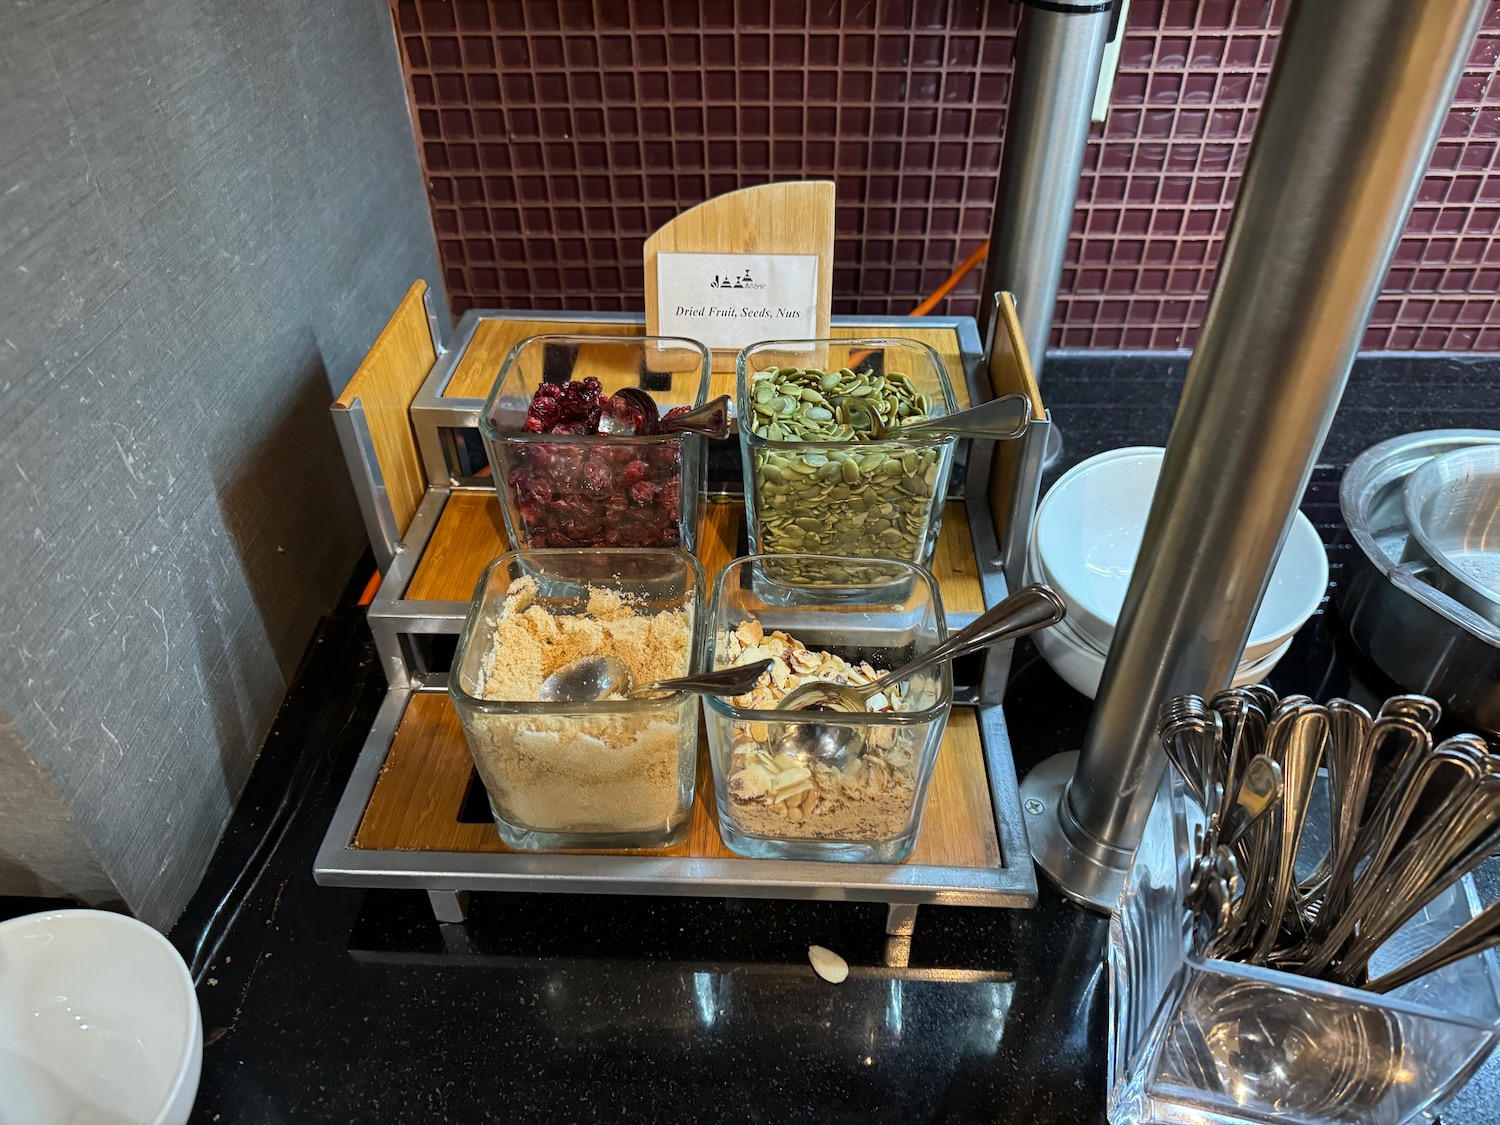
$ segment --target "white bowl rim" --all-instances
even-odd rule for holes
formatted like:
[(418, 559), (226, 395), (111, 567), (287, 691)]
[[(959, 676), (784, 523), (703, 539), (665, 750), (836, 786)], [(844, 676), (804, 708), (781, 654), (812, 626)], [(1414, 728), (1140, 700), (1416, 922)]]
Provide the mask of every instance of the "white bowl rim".
[[(1043, 631), (1051, 633), (1059, 641), (1102, 663), (1109, 654), (1098, 651), (1079, 631), (1069, 628), (1066, 619)], [(1236, 666), (1233, 678), (1260, 670), (1262, 674), (1279, 662), (1289, 649), (1295, 636), (1283, 640), (1264, 655), (1252, 660), (1241, 660)]]
[[(1062, 658), (1046, 650), (1054, 644), (1088, 663), (1089, 677), (1101, 677), (1105, 658), (1091, 648), (1082, 648), (1077, 640), (1055, 627), (1033, 634), (1038, 653), (1056, 675), (1074, 689), (1089, 698), (1097, 698), (1097, 683), (1093, 695), (1077, 683), (1058, 665)], [(1231, 686), (1241, 686), (1262, 681), (1287, 654), (1295, 638), (1288, 638), (1268, 654), (1253, 662), (1243, 663), (1236, 667), (1231, 678)], [(1079, 668), (1072, 668), (1072, 673), (1086, 680)], [(1043, 639), (1041, 633), (1050, 634)]]
[(75, 920), (87, 920), (94, 924), (118, 925), (141, 934), (168, 954), (167, 960), (174, 966), (173, 975), (182, 988), (191, 1017), (189, 1026), (185, 1028), (172, 1083), (163, 1093), (162, 1105), (153, 1121), (153, 1125), (158, 1125), (177, 1100), (189, 1079), (196, 1085), (200, 1078), (192, 1064), (195, 1056), (201, 1050), (202, 1034), (202, 1018), (192, 977), (180, 953), (160, 931), (132, 916), (111, 911), (79, 907), (48, 910), (23, 915), (0, 922), (0, 938), (38, 926), (55, 924), (60, 920), (71, 926)]
[[(1073, 626), (1068, 617), (1064, 616), (1062, 620), (1042, 632), (1051, 633), (1057, 639), (1075, 649), (1080, 649), (1088, 656), (1102, 661), (1107, 658), (1107, 653), (1096, 646), (1089, 635)], [(1296, 630), (1290, 635), (1280, 639), (1265, 652), (1251, 659), (1242, 658), (1236, 666), (1234, 679), (1266, 666), (1261, 672), (1262, 676), (1284, 657), (1296, 635)], [(1039, 581), (1036, 576), (1039, 562), (1036, 551), (1032, 546), (1028, 546), (1026, 564), (1023, 570), (1023, 582)]]
[[(1043, 582), (1056, 588), (1066, 601), (1079, 604), (1086, 613), (1101, 620), (1112, 632), (1117, 623), (1098, 607), (1079, 597), (1064, 582), (1059, 582), (1040, 551), (1039, 543), (1043, 514), (1054, 493), (1066, 483), (1111, 461), (1142, 455), (1159, 463), (1165, 455), (1165, 448), (1158, 446), (1130, 446), (1101, 452), (1076, 464), (1059, 476), (1042, 497), (1033, 520), (1033, 533), (1027, 551), (1034, 551), (1032, 572)], [(1316, 545), (1317, 551), (1308, 550), (1309, 556), (1317, 559), (1316, 571), (1322, 577), (1315, 590), (1310, 582), (1306, 595), (1295, 604), (1296, 614), (1289, 613), (1269, 626), (1253, 632), (1246, 642), (1246, 649), (1265, 647), (1268, 643), (1278, 647), (1297, 633), (1317, 611), (1328, 591), (1329, 573), (1327, 549), (1311, 520), (1299, 507), (1296, 511), (1282, 550), (1283, 555), (1295, 536), (1301, 535), (1309, 547)], [(1090, 635), (1076, 622), (1072, 628), (1075, 633)], [(1254, 624), (1261, 624), (1261, 614), (1259, 609)]]

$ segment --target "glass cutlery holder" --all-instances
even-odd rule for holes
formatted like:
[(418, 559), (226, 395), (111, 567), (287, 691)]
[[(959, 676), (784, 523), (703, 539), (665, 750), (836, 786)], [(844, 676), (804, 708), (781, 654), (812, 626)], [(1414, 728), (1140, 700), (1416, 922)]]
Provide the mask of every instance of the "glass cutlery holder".
[[(1201, 957), (1193, 951), (1191, 918), (1182, 905), (1192, 867), (1194, 830), (1204, 817), (1169, 769), (1110, 925), (1109, 1121), (1117, 1125), (1254, 1122), (1387, 1125), (1426, 1119), (1474, 1073), (1500, 1037), (1500, 996), (1491, 952), (1471, 957), (1383, 995), (1253, 965)], [(1376, 952), (1370, 966), (1372, 977), (1397, 967), (1457, 928), (1479, 907), (1472, 883), (1468, 877), (1429, 906)]]

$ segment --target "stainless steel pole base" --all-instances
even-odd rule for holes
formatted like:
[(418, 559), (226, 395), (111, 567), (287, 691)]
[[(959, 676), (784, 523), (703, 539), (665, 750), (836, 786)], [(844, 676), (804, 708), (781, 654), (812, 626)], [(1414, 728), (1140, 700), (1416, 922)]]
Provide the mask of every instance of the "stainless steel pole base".
[(1050, 757), (1032, 769), (1019, 786), (1029, 846), (1034, 861), (1066, 897), (1084, 906), (1103, 913), (1112, 913), (1121, 892), (1134, 852), (1100, 843), (1078, 827), (1067, 804), (1067, 791), (1079, 758), (1079, 752), (1066, 752)]

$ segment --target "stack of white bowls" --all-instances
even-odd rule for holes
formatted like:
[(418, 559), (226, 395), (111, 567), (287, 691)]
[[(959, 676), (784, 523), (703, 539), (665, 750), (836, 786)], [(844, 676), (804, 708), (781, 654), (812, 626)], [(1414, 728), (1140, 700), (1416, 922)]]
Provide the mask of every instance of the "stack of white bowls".
[[(1042, 581), (1053, 587), (1068, 604), (1066, 620), (1031, 637), (1050, 666), (1071, 686), (1092, 699), (1096, 693), (1143, 536), (1164, 453), (1160, 447), (1132, 447), (1100, 453), (1069, 470), (1049, 490), (1038, 508), (1028, 555), (1028, 581)], [(1329, 584), (1326, 552), (1313, 523), (1298, 511), (1232, 683), (1241, 686), (1262, 681), (1286, 652), (1296, 631), (1316, 612)]]

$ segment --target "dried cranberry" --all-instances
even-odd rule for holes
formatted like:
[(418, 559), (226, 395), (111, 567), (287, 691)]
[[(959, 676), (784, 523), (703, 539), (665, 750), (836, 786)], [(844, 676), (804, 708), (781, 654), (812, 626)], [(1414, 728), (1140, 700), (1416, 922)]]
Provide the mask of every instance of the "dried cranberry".
[(674, 418), (681, 415), (689, 413), (692, 408), (687, 406), (680, 406), (669, 409), (662, 417), (663, 421)]
[(581, 475), (583, 486), (587, 491), (597, 494), (604, 494), (612, 489), (614, 482), (614, 474), (608, 463), (598, 458), (592, 458), (584, 465)]
[(586, 377), (579, 385), (587, 395), (594, 398), (599, 398), (602, 394), (602, 383), (596, 377)]
[(563, 390), (561, 385), (553, 383), (542, 383), (537, 389), (533, 397), (533, 402), (543, 399), (556, 399), (562, 396)]
[(602, 509), (600, 505), (581, 496), (574, 495), (565, 499), (557, 506), (558, 517), (567, 522), (587, 522), (596, 521), (602, 513)]
[(681, 481), (679, 477), (670, 480), (661, 487), (658, 499), (674, 522), (680, 518), (680, 507)]
[[(554, 481), (565, 483), (574, 481), (581, 472), (585, 462), (586, 451), (576, 444), (561, 442), (559, 443), (536, 443), (535, 463), (546, 471)], [(558, 491), (568, 491), (569, 487), (560, 487)]]
[(590, 435), (594, 429), (589, 423), (585, 415), (575, 420), (560, 423), (554, 426), (550, 432), (557, 435), (574, 436)]
[(538, 397), (533, 399), (528, 409), (526, 419), (528, 424), (536, 422), (543, 431), (558, 422), (560, 411), (558, 398)]
[(659, 467), (670, 468), (679, 465), (681, 460), (680, 443), (674, 441), (654, 445), (649, 452), (651, 463)]
[(621, 511), (627, 508), (629, 501), (627, 496), (623, 493), (614, 493), (606, 498), (605, 502), (606, 508), (612, 511)]
[(629, 488), (645, 480), (651, 475), (650, 466), (645, 460), (632, 460), (625, 467), (621, 475), (622, 486)]
[(520, 471), (511, 474), (510, 483), (522, 501), (530, 501), (537, 505), (546, 505), (552, 501), (553, 491), (550, 479), (545, 473)]
[(644, 506), (650, 504), (655, 497), (657, 489), (650, 481), (642, 480), (631, 485), (629, 491), (631, 500), (637, 504)]

